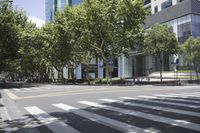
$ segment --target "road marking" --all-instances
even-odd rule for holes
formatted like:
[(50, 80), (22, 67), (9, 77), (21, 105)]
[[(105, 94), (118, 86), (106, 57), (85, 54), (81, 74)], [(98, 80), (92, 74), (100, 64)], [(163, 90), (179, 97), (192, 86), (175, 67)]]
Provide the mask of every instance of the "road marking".
[(23, 88), (23, 90), (28, 91), (32, 90), (29, 88)]
[(143, 98), (156, 99), (158, 97), (150, 96), (138, 95), (140, 96), (136, 96), (142, 98)]
[(162, 97), (156, 96), (158, 97), (152, 96), (146, 96), (142, 95), (140, 96), (136, 96), (142, 98), (152, 99), (165, 100), (174, 101), (187, 102), (200, 104), (200, 102), (198, 101), (189, 100), (183, 99), (171, 99), (166, 97)]
[[(124, 90), (117, 89), (117, 90), (112, 88), (96, 89), (81, 90), (77, 90), (71, 89), (66, 91), (56, 92), (54, 92), (58, 90), (52, 90), (51, 89), (52, 93), (43, 94), (39, 95), (35, 95), (22, 97), (19, 97), (18, 100), (27, 99), (39, 98), (52, 97), (63, 96), (80, 95), (95, 94), (112, 93), (126, 92), (130, 92), (147, 91), (155, 91), (159, 90), (162, 91), (166, 91), (166, 88), (162, 89), (157, 89), (159, 88), (153, 89), (149, 89), (149, 86), (148, 88), (142, 89), (138, 89), (138, 88), (133, 90), (133, 88), (123, 89)], [(187, 88), (185, 88), (177, 88), (174, 90), (183, 90)], [(192, 89), (196, 89), (195, 87), (193, 88), (189, 88)], [(44, 90), (39, 90), (42, 91), (46, 91)], [(23, 92), (25, 92), (24, 90)], [(96, 91), (93, 91), (94, 90)]]
[(111, 127), (126, 133), (154, 133), (148, 130), (144, 130), (140, 128), (134, 126), (121, 122), (105, 117), (97, 114), (91, 113), (87, 111), (82, 110), (75, 107), (74, 107), (61, 103), (58, 104), (54, 104), (52, 105), (61, 109), (69, 112), (69, 111), (73, 113), (83, 117), (94, 121), (104, 125), (107, 126)]
[(164, 97), (173, 97), (171, 98), (176, 97), (189, 98), (186, 96), (179, 96), (167, 95), (156, 94), (153, 96)]
[(170, 102), (164, 101), (157, 101), (149, 99), (141, 99), (129, 97), (120, 97), (121, 99), (132, 100), (138, 100), (148, 102), (158, 103), (161, 104), (165, 104), (178, 106), (187, 107), (191, 108), (198, 109), (200, 106), (195, 106), (187, 104), (177, 103)]
[(0, 124), (3, 129), (5, 133), (8, 133), (13, 132), (17, 130), (16, 127), (14, 127), (12, 126), (8, 123), (12, 121), (12, 119), (9, 114), (6, 108), (7, 107), (0, 107), (0, 117), (2, 118), (1, 122), (2, 121)]
[(171, 93), (168, 95), (175, 96), (195, 96), (200, 97), (200, 92), (195, 92), (193, 93), (180, 93), (182, 94)]
[(15, 91), (20, 91), (20, 89), (15, 88), (11, 89)]
[(187, 111), (175, 109), (168, 108), (162, 107), (153, 106), (149, 105), (141, 104), (126, 102), (120, 100), (106, 99), (99, 99), (102, 101), (109, 102), (113, 103), (111, 102), (116, 102), (120, 103), (124, 105), (133, 106), (142, 107), (144, 108), (157, 110), (161, 111), (170, 112), (174, 113), (187, 115), (191, 116), (200, 117), (200, 113), (193, 112), (191, 111)]
[(37, 119), (46, 126), (52, 131), (55, 133), (67, 133), (65, 132), (74, 133), (80, 133), (80, 132), (73, 128), (63, 122), (58, 120), (57, 118), (53, 117), (39, 108), (35, 106), (31, 106), (29, 107), (25, 107), (26, 110)]
[(136, 111), (125, 109), (115, 107), (104, 105), (99, 104), (94, 102), (84, 101), (80, 101), (77, 103), (80, 103), (95, 107), (113, 111), (125, 114), (134, 116), (150, 120), (159, 122), (171, 125), (173, 125), (189, 129), (197, 131), (200, 131), (200, 124), (197, 124), (186, 121), (180, 120), (182, 121), (178, 121), (178, 120), (165, 117), (154, 115), (150, 114), (137, 111)]
[(19, 97), (8, 90), (4, 92), (12, 99), (15, 100), (19, 99)]

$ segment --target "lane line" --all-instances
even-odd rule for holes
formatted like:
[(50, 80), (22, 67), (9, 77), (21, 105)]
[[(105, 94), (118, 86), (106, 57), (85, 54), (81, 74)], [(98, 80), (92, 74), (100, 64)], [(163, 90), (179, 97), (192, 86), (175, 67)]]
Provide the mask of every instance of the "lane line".
[(137, 111), (136, 111), (125, 109), (109, 106), (100, 104), (94, 102), (86, 101), (81, 101), (77, 102), (79, 103), (95, 107), (104, 109), (113, 111), (125, 114), (134, 116), (150, 120), (159, 122), (171, 125), (180, 127), (189, 129), (191, 130), (200, 131), (200, 124), (197, 124), (182, 120), (178, 120), (165, 117), (154, 115), (150, 114)]
[(87, 111), (82, 110), (78, 108), (67, 105), (62, 103), (57, 103), (59, 104), (54, 104), (52, 105), (68, 112), (71, 112), (78, 115), (91, 120), (91, 119), (96, 121), (94, 122), (97, 122), (106, 126), (108, 126), (112, 128), (114, 128), (123, 132), (128, 133), (153, 133), (153, 132), (136, 127), (122, 122), (111, 119), (97, 114), (91, 113)]
[(9, 90), (5, 91), (5, 92), (11, 99), (16, 100), (20, 98), (21, 97), (19, 97), (13, 93)]
[(37, 119), (46, 126), (52, 131), (55, 133), (67, 133), (65, 132), (74, 133), (80, 133), (79, 131), (73, 128), (61, 121), (54, 117), (53, 117), (39, 108), (35, 106), (28, 106), (30, 107), (25, 107), (26, 110)]

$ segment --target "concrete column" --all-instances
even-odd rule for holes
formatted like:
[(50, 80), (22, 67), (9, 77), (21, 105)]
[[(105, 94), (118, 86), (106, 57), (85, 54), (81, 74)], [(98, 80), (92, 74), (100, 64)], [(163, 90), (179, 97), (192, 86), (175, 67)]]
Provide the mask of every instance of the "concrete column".
[(103, 78), (103, 72), (104, 66), (103, 65), (103, 61), (98, 59), (98, 78), (101, 79)]
[(177, 0), (172, 0), (172, 5), (176, 5), (177, 4)]
[(128, 77), (132, 77), (133, 75), (133, 56), (129, 56), (128, 59), (128, 70), (127, 68), (128, 72), (126, 73), (128, 73)]
[(75, 70), (76, 75), (76, 79), (82, 79), (82, 65), (80, 63), (79, 66), (75, 69), (76, 71)]
[(58, 71), (54, 68), (53, 67), (54, 78), (57, 79), (58, 79)]
[(63, 68), (63, 77), (66, 79), (68, 79), (68, 70), (67, 66)]
[(118, 57), (118, 77), (122, 78), (122, 68), (121, 57)]
[(124, 55), (122, 55), (121, 62), (122, 65), (121, 70), (121, 77), (124, 78), (125, 76), (125, 59)]

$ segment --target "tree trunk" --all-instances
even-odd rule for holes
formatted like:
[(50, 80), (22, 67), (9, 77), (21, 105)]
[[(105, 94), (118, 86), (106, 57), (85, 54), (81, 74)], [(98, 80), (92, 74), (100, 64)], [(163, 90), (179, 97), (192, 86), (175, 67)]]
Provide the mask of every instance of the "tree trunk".
[(53, 68), (50, 68), (51, 74), (51, 78), (52, 82), (56, 82), (55, 81), (54, 75)]
[(199, 80), (198, 67), (196, 67), (195, 72), (196, 70), (197, 82), (200, 83)]
[(162, 85), (163, 83), (162, 77), (163, 79), (162, 75), (163, 63), (162, 54), (159, 55), (160, 65), (160, 81)]
[(74, 71), (76, 69), (72, 68), (71, 67), (71, 72), (72, 80), (73, 84), (76, 84)]
[(86, 79), (89, 86), (90, 84), (89, 71), (88, 65), (86, 65)]
[(62, 83), (64, 83), (64, 79), (63, 72), (63, 68), (61, 68), (61, 79)]
[(106, 74), (107, 84), (111, 84), (111, 80), (110, 76), (109, 65), (107, 61), (105, 62), (106, 66)]

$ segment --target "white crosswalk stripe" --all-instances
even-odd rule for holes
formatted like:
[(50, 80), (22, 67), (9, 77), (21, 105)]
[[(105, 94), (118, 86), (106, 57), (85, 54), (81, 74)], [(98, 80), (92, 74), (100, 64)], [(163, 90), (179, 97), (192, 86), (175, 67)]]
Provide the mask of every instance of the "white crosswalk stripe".
[[(187, 104), (179, 103), (170, 102), (162, 101), (157, 101), (149, 99), (139, 99), (141, 101), (151, 102), (155, 103), (159, 103), (160, 104), (161, 103), (169, 105), (173, 105), (178, 106), (187, 107), (196, 109), (200, 107), (200, 106), (195, 106)], [(137, 99), (139, 98), (125, 97), (120, 97), (121, 99), (132, 100), (139, 100)]]
[(49, 129), (55, 133), (67, 133), (65, 132), (74, 133), (80, 133), (80, 132), (73, 128), (63, 122), (58, 120), (57, 118), (50, 116), (50, 115), (39, 108), (35, 106), (30, 106), (32, 107), (25, 107), (26, 110), (37, 119), (42, 123), (46, 125)]
[(69, 111), (73, 113), (81, 116), (85, 118), (95, 120), (95, 121), (104, 125), (109, 126), (116, 129), (126, 133), (154, 133), (151, 131), (143, 129), (130, 125), (115, 120), (102, 116), (92, 113), (79, 109), (75, 107), (74, 107), (61, 103), (57, 104), (52, 104), (55, 106), (66, 111)]
[(18, 91), (20, 91), (20, 89), (14, 88), (13, 89), (13, 90)]
[(11, 90), (18, 92), (31, 91), (37, 91), (48, 90), (53, 89), (55, 88), (43, 87), (32, 87), (28, 88), (14, 88)]
[(197, 124), (182, 120), (178, 120), (165, 117), (149, 114), (141, 112), (125, 109), (120, 109), (122, 108), (115, 107), (104, 105), (99, 104), (94, 102), (84, 101), (80, 101), (77, 103), (80, 103), (95, 107), (100, 108), (102, 108), (108, 110), (115, 111), (121, 113), (130, 115), (142, 118), (151, 120), (163, 123), (169, 124), (175, 126), (177, 126), (193, 130), (198, 131), (200, 131), (200, 124)]
[(174, 109), (163, 107), (159, 107), (148, 105), (135, 103), (125, 102), (120, 100), (106, 99), (100, 99), (101, 101), (110, 102), (115, 102), (130, 106), (143, 107), (143, 108), (152, 109), (160, 111), (170, 112), (180, 114), (188, 115), (198, 117), (200, 117), (200, 113), (198, 113), (190, 111), (186, 111), (182, 110)]
[(170, 99), (165, 97), (153, 96), (146, 96), (140, 95), (142, 96), (137, 96), (137, 97), (151, 99), (158, 99), (165, 100), (174, 101), (187, 102), (195, 103), (200, 104), (200, 102), (198, 101), (189, 100), (179, 99)]
[(200, 92), (196, 92), (194, 93), (183, 93), (179, 94), (173, 93), (168, 94), (168, 95), (173, 96), (188, 96), (186, 97), (191, 96), (193, 96), (200, 97)]
[[(187, 102), (199, 103), (198, 101), (192, 100), (186, 99), (188, 98), (182, 99), (173, 99), (173, 97), (181, 97), (187, 95), (193, 95), (196, 93), (192, 94), (188, 93), (189, 94), (179, 94), (176, 96), (171, 95), (173, 94), (168, 94), (164, 95), (156, 94), (152, 96), (141, 95), (134, 97), (120, 97), (117, 99), (108, 99), (110, 98), (97, 99), (104, 102), (103, 104), (85, 100), (86, 101), (77, 101), (77, 106), (71, 106), (67, 104), (63, 103), (58, 103), (50, 105), (55, 109), (58, 108), (65, 111), (72, 114), (82, 117), (83, 120), (88, 119), (91, 123), (95, 122), (97, 125), (100, 124), (103, 126), (106, 126), (114, 130), (117, 130), (126, 133), (152, 133), (163, 132), (156, 126), (152, 125), (152, 128), (147, 128), (136, 124), (139, 124), (140, 119), (143, 120), (145, 119), (151, 122), (159, 123), (164, 126), (167, 125), (171, 125), (181, 131), (184, 130), (195, 131), (200, 132), (200, 122), (198, 122), (198, 118), (200, 118), (200, 112), (196, 111), (200, 106), (193, 105), (189, 104), (184, 104), (177, 102), (173, 102), (173, 100)], [(83, 129), (77, 129), (82, 127), (75, 126), (71, 123), (65, 122), (73, 118), (66, 117), (67, 120), (61, 119), (63, 116), (53, 114), (49, 114), (36, 106), (30, 106), (25, 108), (26, 112), (27, 111), (34, 117), (43, 124), (49, 128), (52, 132), (57, 133), (67, 133), (65, 132), (74, 133), (81, 133)], [(187, 109), (164, 107), (154, 106), (150, 104), (132, 102), (126, 100), (148, 101), (156, 103), (160, 103), (168, 105), (175, 105), (190, 108), (189, 111)], [(112, 111), (118, 113), (120, 117), (125, 117), (121, 119), (116, 118), (118, 115), (114, 113), (110, 116), (110, 114), (104, 115), (104, 111), (106, 112)], [(83, 109), (77, 107), (81, 105), (88, 105)], [(125, 120), (128, 115), (130, 117), (129, 122)], [(169, 102), (163, 101), (165, 100), (172, 100)], [(185, 114), (185, 118), (181, 117)], [(100, 110), (94, 110), (98, 108)], [(158, 114), (156, 111), (160, 111)], [(159, 114), (162, 110), (162, 114)], [(138, 120), (134, 120), (135, 117)], [(134, 107), (137, 108), (135, 111)]]
[(28, 91), (32, 90), (29, 88), (23, 88), (23, 90)]
[[(195, 100), (195, 98), (198, 102), (200, 99), (200, 97), (189, 96), (183, 95), (165, 95), (159, 94), (155, 94), (154, 96), (168, 98), (191, 98)], [(193, 100), (192, 99), (192, 101), (193, 101)]]
[(169, 98), (173, 97), (171, 98), (175, 97), (188, 98), (188, 96), (183, 96), (179, 95), (181, 96), (168, 95), (156, 94), (154, 94), (154, 96), (163, 97), (169, 97)]

